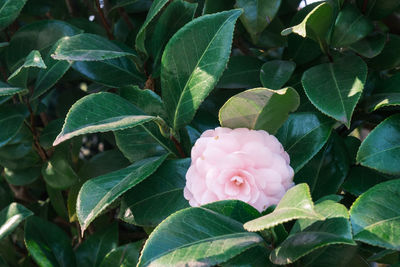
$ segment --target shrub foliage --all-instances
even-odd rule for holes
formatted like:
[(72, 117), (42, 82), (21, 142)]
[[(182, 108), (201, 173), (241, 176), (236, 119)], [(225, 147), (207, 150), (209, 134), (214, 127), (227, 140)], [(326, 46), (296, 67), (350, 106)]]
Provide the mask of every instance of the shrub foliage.
[[(369, 266), (374, 262), (397, 265), (400, 261), (400, 72), (400, 0), (330, 0), (313, 3), (299, 9), (299, 0), (0, 0), (0, 266), (7, 266), (316, 266)], [(243, 127), (267, 131), (276, 136), (290, 156), (296, 185), (290, 189), (276, 207), (270, 207), (261, 214), (246, 203), (236, 200), (226, 200), (192, 208), (182, 194), (192, 146), (203, 131), (220, 126), (234, 128)]]

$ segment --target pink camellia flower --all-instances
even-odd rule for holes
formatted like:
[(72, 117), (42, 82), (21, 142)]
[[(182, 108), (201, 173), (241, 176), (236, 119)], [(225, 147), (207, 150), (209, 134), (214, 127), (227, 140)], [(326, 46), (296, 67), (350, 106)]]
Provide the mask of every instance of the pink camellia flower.
[(186, 186), (184, 190), (184, 196), (189, 202), (191, 206), (198, 206), (219, 200), (236, 199), (246, 202), (261, 212), (271, 205), (277, 204), (288, 189), (294, 185), (293, 180), (294, 172), (290, 165), (289, 155), (285, 152), (280, 142), (273, 136), (262, 130), (250, 130), (246, 128), (231, 129), (219, 127), (214, 130), (205, 131), (196, 142), (191, 152), (191, 165), (186, 174)]

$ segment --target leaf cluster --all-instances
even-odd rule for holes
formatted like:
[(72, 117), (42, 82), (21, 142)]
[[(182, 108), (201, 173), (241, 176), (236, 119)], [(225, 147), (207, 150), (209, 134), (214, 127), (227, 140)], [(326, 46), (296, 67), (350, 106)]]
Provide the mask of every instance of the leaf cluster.
[[(377, 263), (399, 266), (400, 258), (400, 0), (325, 0), (303, 6), (306, 1), (292, 0), (0, 0), (0, 266), (205, 266), (373, 266)], [(202, 132), (219, 126), (264, 130), (276, 136), (290, 156), (296, 185), (289, 190), (276, 207), (270, 207), (261, 214), (248, 204), (235, 200), (226, 200), (191, 208), (183, 195), (191, 148)]]

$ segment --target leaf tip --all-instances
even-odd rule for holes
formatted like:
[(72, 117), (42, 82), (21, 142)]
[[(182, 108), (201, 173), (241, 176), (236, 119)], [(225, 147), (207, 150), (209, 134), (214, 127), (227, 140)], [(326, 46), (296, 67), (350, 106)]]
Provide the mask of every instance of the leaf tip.
[(289, 28), (287, 28), (281, 31), (281, 35), (284, 36), (286, 36), (292, 33), (293, 32), (293, 28), (291, 27)]
[(69, 139), (70, 136), (68, 135), (64, 135), (61, 133), (60, 133), (55, 140), (52, 145), (55, 146), (56, 146), (61, 143), (68, 139)]

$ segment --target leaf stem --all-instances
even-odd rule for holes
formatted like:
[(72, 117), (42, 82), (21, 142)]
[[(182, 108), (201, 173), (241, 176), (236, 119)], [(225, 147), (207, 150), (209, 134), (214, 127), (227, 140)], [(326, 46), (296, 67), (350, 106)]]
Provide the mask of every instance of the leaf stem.
[(29, 128), (32, 133), (34, 141), (34, 145), (38, 153), (42, 160), (42, 161), (46, 161), (48, 160), (48, 156), (46, 152), (42, 146), (40, 144), (38, 134), (34, 125), (34, 114), (31, 106), (28, 99), (26, 102), (30, 115), (30, 125), (28, 125)]
[(363, 3), (362, 9), (362, 13), (365, 14), (367, 9), (368, 4), (368, 0), (364, 0)]
[(173, 142), (181, 158), (186, 158), (186, 156), (179, 141), (172, 135), (171, 134), (170, 138)]
[(128, 15), (123, 7), (119, 7), (121, 8), (118, 8), (118, 11), (121, 16), (129, 28), (130, 30), (134, 30), (134, 28), (135, 28), (130, 19)]
[(101, 19), (103, 26), (105, 29), (107, 33), (107, 35), (110, 40), (114, 40), (115, 38), (107, 21), (104, 15), (102, 8), (101, 8), (99, 0), (95, 0), (96, 7)]
[(333, 63), (333, 58), (330, 53), (329, 50), (329, 48), (327, 44), (324, 40), (318, 39), (320, 47), (323, 52), (328, 58), (331, 63)]
[(72, 0), (65, 0), (66, 5), (69, 13), (71, 17), (74, 17), (75, 12), (74, 11), (74, 4), (70, 1)]

